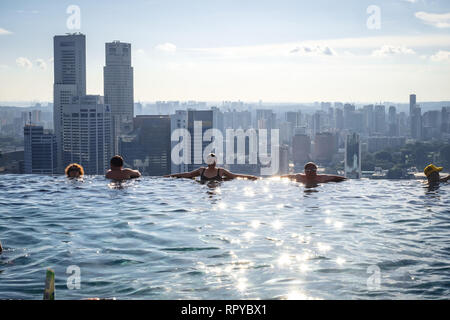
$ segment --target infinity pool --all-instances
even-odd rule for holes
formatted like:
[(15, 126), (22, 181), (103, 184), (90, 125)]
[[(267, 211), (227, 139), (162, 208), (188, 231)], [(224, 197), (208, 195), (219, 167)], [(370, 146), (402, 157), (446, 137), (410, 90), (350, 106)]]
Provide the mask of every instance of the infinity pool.
[[(358, 180), (327, 184), (309, 190), (299, 183), (276, 179), (253, 181), (237, 180), (210, 187), (191, 180), (145, 177), (116, 186), (102, 177), (87, 177), (82, 181), (69, 181), (62, 176), (2, 175), (0, 179), (0, 237), (4, 250), (0, 257), (0, 298), (25, 299), (42, 299), (46, 269), (50, 267), (56, 272), (56, 299), (79, 299), (91, 297), (127, 299), (448, 299), (450, 292), (450, 185), (442, 185), (438, 190), (428, 190), (420, 181)], [(80, 289), (66, 284), (74, 279), (71, 265), (79, 270)]]

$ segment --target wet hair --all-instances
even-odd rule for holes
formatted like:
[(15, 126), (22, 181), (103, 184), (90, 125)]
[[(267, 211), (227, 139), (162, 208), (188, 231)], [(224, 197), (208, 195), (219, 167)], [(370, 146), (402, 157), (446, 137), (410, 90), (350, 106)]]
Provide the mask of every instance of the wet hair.
[(110, 161), (111, 166), (118, 167), (123, 167), (124, 163), (123, 158), (121, 156), (117, 155), (116, 155), (112, 157)]
[(307, 168), (312, 166), (317, 169), (317, 165), (316, 164), (312, 162), (309, 162), (305, 164), (304, 169), (306, 170)]
[(70, 177), (70, 173), (73, 171), (75, 171), (79, 172), (80, 176), (83, 175), (84, 175), (84, 170), (82, 166), (76, 163), (71, 163), (73, 164), (69, 164), (65, 169), (65, 172), (66, 176)]

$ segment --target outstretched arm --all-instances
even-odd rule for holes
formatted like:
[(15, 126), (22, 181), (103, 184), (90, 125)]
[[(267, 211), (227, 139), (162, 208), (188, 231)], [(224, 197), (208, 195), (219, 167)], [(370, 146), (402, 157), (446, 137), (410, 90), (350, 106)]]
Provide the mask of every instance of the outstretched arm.
[(259, 178), (257, 177), (252, 175), (238, 174), (231, 173), (231, 172), (225, 169), (219, 169), (222, 170), (222, 175), (228, 178), (228, 179), (243, 178), (252, 180), (256, 180)]
[(448, 182), (450, 179), (450, 175), (446, 176), (448, 177), (442, 178), (439, 180), (442, 182)]
[(298, 174), (290, 174), (286, 175), (282, 175), (281, 178), (297, 179), (298, 178)]
[(127, 169), (129, 168), (125, 169), (129, 173), (131, 178), (136, 178), (141, 177), (141, 173), (137, 170)]
[(201, 174), (200, 170), (203, 168), (199, 168), (195, 170), (190, 172), (181, 173), (177, 174), (165, 175), (164, 177), (184, 178), (192, 178), (200, 175)]
[(320, 182), (339, 182), (347, 180), (346, 178), (342, 176), (332, 175), (322, 175), (321, 178), (322, 181)]

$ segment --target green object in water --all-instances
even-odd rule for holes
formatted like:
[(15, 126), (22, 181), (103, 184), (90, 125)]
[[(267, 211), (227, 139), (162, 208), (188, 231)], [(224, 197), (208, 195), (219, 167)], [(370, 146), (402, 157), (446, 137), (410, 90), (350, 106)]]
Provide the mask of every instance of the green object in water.
[(45, 285), (44, 295), (43, 299), (46, 300), (54, 300), (55, 298), (55, 274), (53, 270), (49, 268), (48, 268), (46, 272), (46, 276)]

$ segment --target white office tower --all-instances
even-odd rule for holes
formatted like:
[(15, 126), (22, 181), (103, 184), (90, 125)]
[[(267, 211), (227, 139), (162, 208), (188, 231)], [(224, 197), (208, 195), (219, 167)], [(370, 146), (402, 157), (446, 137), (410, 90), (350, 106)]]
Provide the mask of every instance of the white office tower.
[(70, 104), (73, 96), (82, 96), (86, 94), (86, 56), (85, 35), (77, 33), (58, 36), (54, 36), (54, 86), (53, 107), (54, 131), (57, 142), (58, 173), (62, 173), (63, 168), (62, 163), (62, 108)]
[(63, 125), (62, 129), (63, 137), (63, 164), (66, 166), (71, 163), (77, 163), (82, 165), (86, 174), (95, 175), (103, 175), (109, 166), (109, 162), (111, 154), (111, 111), (109, 106), (105, 104), (103, 97), (96, 95), (85, 95), (87, 96), (74, 97), (72, 103), (63, 107)]
[(110, 105), (113, 119), (112, 133), (113, 137), (113, 150), (114, 155), (118, 153), (118, 137), (122, 134), (127, 134), (131, 132), (133, 128), (134, 105), (133, 76), (133, 68), (131, 65), (131, 44), (118, 41), (105, 44), (105, 50), (106, 64), (104, 68), (104, 91), (105, 103)]
[(357, 179), (361, 178), (361, 148), (360, 137), (358, 133), (353, 133), (346, 136), (345, 145), (345, 176), (348, 178)]
[[(183, 161), (185, 156), (190, 159), (191, 155), (190, 156), (191, 141), (183, 141), (182, 131), (183, 132), (188, 129), (188, 111), (184, 110), (176, 110), (174, 114), (170, 115), (171, 127), (171, 174), (180, 173), (188, 171), (188, 166), (189, 164)], [(179, 147), (183, 146), (182, 150), (177, 149), (177, 144)], [(188, 154), (184, 154), (184, 152), (189, 152)]]

